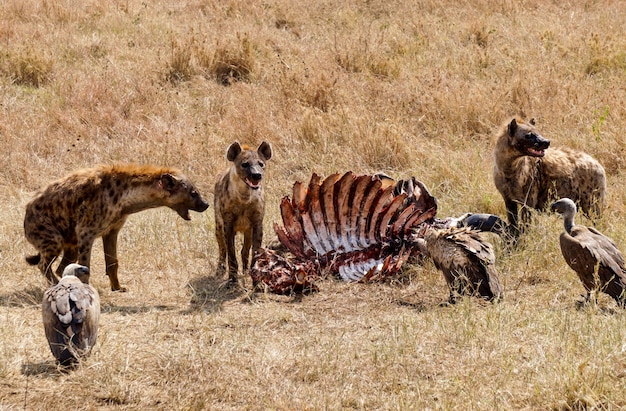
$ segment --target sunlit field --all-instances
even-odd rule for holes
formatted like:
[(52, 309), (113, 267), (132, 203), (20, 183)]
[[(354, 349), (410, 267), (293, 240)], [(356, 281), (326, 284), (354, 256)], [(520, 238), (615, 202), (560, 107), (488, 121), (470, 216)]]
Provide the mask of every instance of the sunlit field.
[[(516, 248), (510, 250), (491, 233), (505, 299), (496, 305), (471, 297), (447, 307), (448, 287), (432, 263), (405, 265), (402, 274), (381, 284), (346, 284), (330, 277), (318, 282), (319, 293), (283, 297), (252, 290), (250, 278), (241, 274), (240, 287), (228, 287), (225, 276), (216, 278), (217, 246), (214, 234), (213, 187), (217, 175), (227, 167), (226, 148), (235, 140), (255, 146), (270, 141), (274, 152), (266, 174), (265, 244), (276, 239), (271, 223), (280, 221), (279, 202), (296, 181), (308, 181), (312, 174), (385, 172), (394, 178), (418, 177), (438, 199), (440, 218), (474, 212), (505, 214), (504, 203), (493, 182), (493, 139), (511, 117), (536, 118), (538, 130), (557, 147), (567, 146), (586, 151), (602, 163), (608, 175), (607, 210), (595, 226), (626, 251), (626, 189), (623, 184), (626, 152), (626, 3), (619, 1), (384, 1), (191, 1), (187, 2), (0, 0), (0, 265), (4, 280), (0, 298), (0, 409), (318, 410), (501, 409), (605, 410), (626, 408), (626, 313), (604, 294), (593, 304), (579, 306), (584, 286), (562, 258), (557, 239), (564, 226), (558, 215), (533, 213), (532, 223)], [(57, 368), (44, 335), (40, 302), (47, 285), (37, 268), (27, 264), (23, 257), (36, 252), (23, 235), (24, 208), (37, 190), (75, 169), (119, 162), (147, 163), (180, 168), (212, 206), (187, 222), (165, 207), (131, 215), (119, 236), (120, 281), (128, 293), (110, 291), (100, 239), (93, 245), (91, 282), (100, 292), (102, 308), (98, 341), (91, 356), (69, 373)], [(577, 224), (592, 224), (580, 215)]]

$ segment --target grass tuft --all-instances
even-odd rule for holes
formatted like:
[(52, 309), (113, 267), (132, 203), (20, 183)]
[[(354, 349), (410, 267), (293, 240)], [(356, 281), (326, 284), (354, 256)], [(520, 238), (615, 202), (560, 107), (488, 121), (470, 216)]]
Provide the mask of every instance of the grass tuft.
[(11, 51), (5, 53), (0, 64), (0, 70), (13, 83), (20, 86), (38, 88), (44, 85), (48, 82), (53, 71), (53, 61), (45, 56), (29, 48), (23, 51)]
[(225, 44), (218, 42), (212, 50), (206, 49), (202, 49), (198, 51), (198, 57), (199, 65), (207, 77), (213, 78), (220, 84), (227, 86), (240, 81), (249, 81), (253, 73), (255, 61), (253, 51), (253, 47), (248, 34), (243, 34), (237, 33), (236, 39)]

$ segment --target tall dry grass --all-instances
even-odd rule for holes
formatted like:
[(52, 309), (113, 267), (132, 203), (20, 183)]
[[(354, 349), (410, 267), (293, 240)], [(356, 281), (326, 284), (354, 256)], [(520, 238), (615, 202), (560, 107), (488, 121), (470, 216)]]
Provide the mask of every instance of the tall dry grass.
[(514, 114), (537, 118), (541, 132), (557, 146), (565, 145), (588, 151), (605, 165), (608, 175), (608, 211), (597, 225), (626, 251), (624, 168), (626, 117), (626, 5), (619, 1), (443, 1), (238, 1), (140, 2), (6, 0), (0, 3), (0, 188), (0, 266), (5, 279), (0, 301), (0, 409), (402, 409), (618, 409), (626, 406), (626, 314), (602, 295), (597, 304), (580, 309), (574, 304), (583, 287), (563, 261), (556, 242), (563, 223), (553, 215), (535, 215), (534, 224), (517, 249), (507, 254), (494, 237), (505, 300), (494, 306), (470, 298), (453, 307), (438, 306), (448, 296), (444, 281), (431, 264), (408, 266), (401, 278), (385, 284), (359, 285), (324, 280), (318, 294), (302, 297), (281, 297), (228, 288), (214, 275), (216, 255), (212, 209), (186, 223), (166, 208), (133, 215), (119, 236), (120, 279), (130, 292), (110, 293), (99, 241), (93, 248), (92, 276), (103, 302), (100, 337), (93, 355), (72, 373), (62, 373), (54, 366), (41, 325), (39, 303), (46, 285), (36, 269), (26, 265), (22, 256), (33, 251), (22, 235), (24, 207), (36, 189), (76, 168), (125, 160), (177, 166), (185, 171), (209, 200), (216, 174), (227, 166), (223, 151), (234, 139), (252, 144), (270, 140), (274, 149), (267, 180), (266, 241), (272, 238), (271, 222), (278, 220), (278, 202), (295, 181), (339, 171), (384, 172), (398, 178), (416, 175), (438, 198), (442, 217), (470, 211), (504, 214), (504, 205), (492, 182), (492, 138), (502, 123)]

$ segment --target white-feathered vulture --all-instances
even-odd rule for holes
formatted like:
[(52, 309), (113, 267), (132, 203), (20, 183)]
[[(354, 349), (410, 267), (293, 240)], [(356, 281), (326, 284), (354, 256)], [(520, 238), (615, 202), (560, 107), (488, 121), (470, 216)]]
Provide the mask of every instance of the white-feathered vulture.
[(479, 231), (470, 227), (447, 227), (443, 228), (427, 227), (422, 237), (417, 239), (418, 246), (422, 252), (433, 260), (435, 266), (443, 272), (446, 281), (450, 289), (450, 303), (454, 304), (459, 297), (464, 295), (477, 296), (493, 301), (499, 301), (504, 295), (500, 284), (495, 266), (495, 257), (492, 245), (483, 239)]
[(44, 294), (42, 305), (42, 311), (43, 323), (46, 337), (53, 355), (61, 365), (68, 366), (76, 364), (78, 360), (87, 356), (96, 342), (98, 332), (100, 309), (100, 302), (97, 290), (89, 284), (89, 268), (78, 264), (70, 264), (65, 269), (59, 283), (50, 287)]
[(625, 306), (626, 272), (624, 265), (624, 257), (612, 239), (604, 235), (594, 228), (574, 224), (574, 219), (577, 211), (575, 203), (570, 198), (563, 198), (551, 204), (551, 210), (563, 215), (565, 231), (560, 236), (560, 245), (563, 257), (567, 263), (578, 275), (588, 293), (587, 300), (591, 299), (591, 291), (600, 290), (615, 299), (620, 306)]

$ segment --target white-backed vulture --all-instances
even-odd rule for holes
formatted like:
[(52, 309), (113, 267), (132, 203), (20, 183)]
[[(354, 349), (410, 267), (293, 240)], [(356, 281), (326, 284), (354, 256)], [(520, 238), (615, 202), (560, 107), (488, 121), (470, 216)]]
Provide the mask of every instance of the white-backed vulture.
[(452, 227), (444, 228), (426, 227), (423, 237), (417, 239), (418, 246), (422, 252), (433, 260), (435, 266), (443, 272), (446, 281), (450, 289), (450, 303), (454, 304), (459, 297), (465, 295), (479, 296), (491, 301), (499, 301), (504, 295), (500, 284), (495, 266), (495, 257), (492, 245), (483, 239), (479, 231), (469, 227)]
[(97, 290), (89, 284), (89, 269), (85, 266), (73, 263), (67, 266), (59, 283), (50, 287), (44, 294), (42, 305), (42, 317), (46, 337), (53, 355), (62, 366), (70, 366), (76, 364), (78, 360), (87, 356), (96, 342), (98, 332), (100, 309), (100, 302)]
[(594, 228), (573, 224), (577, 209), (576, 205), (570, 198), (563, 198), (551, 204), (551, 210), (563, 215), (565, 231), (560, 234), (560, 244), (562, 255), (569, 266), (577, 273), (587, 292), (587, 300), (591, 299), (591, 291), (600, 290), (615, 299), (620, 306), (625, 306), (626, 271), (624, 267), (624, 257), (612, 239), (604, 235)]

